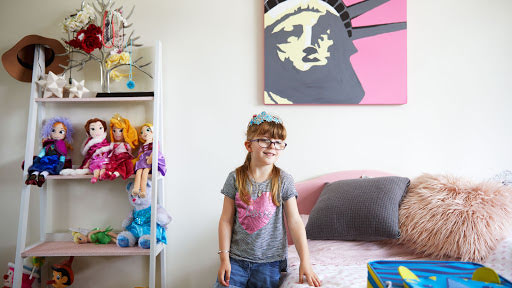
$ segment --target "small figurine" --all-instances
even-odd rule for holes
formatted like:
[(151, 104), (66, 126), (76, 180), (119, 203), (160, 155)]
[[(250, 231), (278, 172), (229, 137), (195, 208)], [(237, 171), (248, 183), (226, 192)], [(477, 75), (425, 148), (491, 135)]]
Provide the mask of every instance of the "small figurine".
[[(138, 194), (143, 199), (146, 195), (146, 185), (149, 173), (151, 173), (152, 165), (153, 129), (153, 125), (150, 123), (145, 123), (141, 128), (139, 136), (142, 144), (142, 141), (144, 144), (140, 146), (139, 151), (138, 157), (136, 158), (135, 169), (135, 179), (132, 192), (133, 196)], [(158, 169), (164, 177), (166, 173), (166, 168), (165, 159), (160, 150), (158, 156)]]
[(94, 118), (87, 121), (84, 127), (88, 137), (81, 147), (81, 151), (84, 159), (79, 169), (88, 169), (88, 172), (92, 172), (93, 176), (90, 183), (96, 183), (100, 175), (103, 173), (108, 162), (107, 152), (95, 154), (98, 149), (109, 146), (109, 144), (106, 138), (107, 132), (107, 125), (105, 121), (98, 118)]
[(69, 287), (73, 283), (74, 279), (74, 274), (71, 267), (74, 257), (75, 256), (71, 256), (68, 260), (56, 265), (52, 265), (51, 270), (52, 268), (52, 280), (48, 281), (47, 284), (51, 284), (53, 288), (62, 288)]
[(104, 229), (95, 228), (91, 230), (80, 228), (69, 228), (72, 232), (73, 237), (73, 241), (77, 244), (91, 243), (98, 244), (103, 244), (116, 243), (117, 234), (111, 231), (114, 230), (110, 226)]
[[(140, 197), (131, 193), (133, 184), (131, 181), (126, 187), (131, 205), (133, 206), (133, 210), (126, 219), (122, 223), (122, 227), (126, 230), (119, 233), (117, 240), (117, 245), (121, 247), (131, 247), (138, 243), (139, 248), (150, 249), (151, 212), (151, 188), (147, 192), (147, 197), (143, 198)], [(157, 242), (161, 242), (167, 245), (166, 234), (167, 224), (171, 222), (172, 218), (162, 206), (158, 205), (157, 208), (157, 215), (156, 236)], [(151, 182), (148, 180), (147, 184), (149, 189), (151, 187)]]
[(34, 158), (33, 163), (28, 169), (28, 173), (29, 173), (25, 182), (26, 185), (36, 185), (40, 187), (44, 184), (46, 178), (49, 174), (54, 175), (58, 175), (63, 168), (68, 153), (68, 149), (71, 150), (72, 135), (73, 131), (70, 121), (66, 118), (62, 117), (55, 117), (46, 121), (45, 125), (41, 128), (42, 146), (43, 146), (39, 154)]
[[(31, 270), (29, 266), (23, 265), (22, 281), (21, 288), (31, 288), (34, 281), (39, 278), (39, 273), (36, 271), (35, 273), (31, 274)], [(10, 262), (8, 264), (8, 268), (7, 272), (3, 276), (3, 284), (2, 288), (9, 288), (13, 287), (14, 265), (15, 267), (14, 263)]]

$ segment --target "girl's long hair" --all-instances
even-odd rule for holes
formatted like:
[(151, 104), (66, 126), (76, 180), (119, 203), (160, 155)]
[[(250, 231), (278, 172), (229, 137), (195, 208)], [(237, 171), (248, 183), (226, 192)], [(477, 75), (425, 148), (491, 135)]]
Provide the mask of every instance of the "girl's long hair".
[[(282, 123), (268, 122), (265, 121), (258, 125), (253, 124), (247, 127), (247, 141), (260, 137), (267, 137), (284, 141), (287, 135), (285, 127)], [(245, 204), (250, 205), (252, 201), (251, 196), (251, 191), (248, 191), (247, 185), (249, 177), (249, 169), (251, 161), (251, 153), (248, 152), (244, 163), (235, 170), (236, 176), (236, 185), (239, 192), (239, 197)], [(272, 201), (276, 206), (280, 206), (280, 188), (281, 184), (280, 177), (280, 169), (275, 165), (274, 165), (271, 172), (271, 189)]]

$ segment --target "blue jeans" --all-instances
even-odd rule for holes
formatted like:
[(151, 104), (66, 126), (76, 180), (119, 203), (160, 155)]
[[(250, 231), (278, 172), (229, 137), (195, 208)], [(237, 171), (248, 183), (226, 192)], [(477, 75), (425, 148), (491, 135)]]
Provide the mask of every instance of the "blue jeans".
[[(231, 271), (229, 283), (231, 288), (275, 288), (279, 287), (280, 273), (280, 265), (282, 261), (278, 261), (263, 263), (259, 263), (236, 259), (230, 257)], [(220, 288), (224, 287), (217, 280), (213, 288)]]

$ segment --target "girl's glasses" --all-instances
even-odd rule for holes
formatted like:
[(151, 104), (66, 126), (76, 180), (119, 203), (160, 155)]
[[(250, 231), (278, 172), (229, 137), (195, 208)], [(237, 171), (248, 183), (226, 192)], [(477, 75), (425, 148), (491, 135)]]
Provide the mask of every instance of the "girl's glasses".
[(249, 140), (249, 142), (257, 142), (261, 148), (269, 148), (273, 143), (276, 150), (282, 150), (286, 148), (287, 144), (287, 143), (284, 142), (279, 140), (273, 141), (263, 138), (259, 138), (261, 139), (257, 139)]

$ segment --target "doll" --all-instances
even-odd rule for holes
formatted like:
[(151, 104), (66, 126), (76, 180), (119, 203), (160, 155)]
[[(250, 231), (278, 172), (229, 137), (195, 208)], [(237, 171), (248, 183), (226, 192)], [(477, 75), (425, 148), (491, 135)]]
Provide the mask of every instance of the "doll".
[(71, 256), (68, 260), (63, 262), (59, 264), (53, 265), (51, 266), (52, 272), (52, 280), (48, 281), (47, 284), (51, 284), (53, 288), (62, 288), (69, 287), (73, 283), (74, 279), (74, 274), (71, 268), (72, 263), (75, 256)]
[(94, 155), (102, 153), (108, 152), (108, 162), (106, 165), (105, 170), (100, 176), (100, 180), (113, 180), (120, 176), (126, 179), (134, 173), (134, 169), (132, 161), (133, 157), (130, 151), (138, 144), (137, 133), (135, 129), (131, 125), (128, 119), (123, 118), (118, 113), (110, 119), (110, 129), (111, 145), (97, 149), (94, 153)]
[[(135, 179), (132, 192), (133, 195), (138, 195), (143, 199), (146, 195), (146, 185), (149, 173), (151, 173), (152, 165), (152, 158), (153, 136), (153, 125), (150, 123), (145, 123), (141, 128), (139, 136), (141, 143), (143, 142), (144, 144), (140, 146), (138, 155), (136, 159), (135, 168)], [(165, 176), (166, 172), (165, 160), (163, 155), (159, 150), (158, 157), (158, 169), (163, 176)]]
[(42, 145), (43, 146), (39, 154), (34, 158), (33, 163), (28, 169), (28, 175), (25, 184), (28, 185), (36, 185), (40, 187), (44, 184), (46, 178), (49, 174), (56, 175), (63, 169), (68, 151), (71, 147), (73, 129), (68, 119), (63, 117), (56, 117), (49, 119), (41, 129)]
[[(23, 265), (22, 280), (21, 288), (31, 288), (36, 279), (37, 280), (39, 281), (39, 273), (36, 271), (35, 273), (31, 273), (31, 270), (29, 266)], [(8, 264), (8, 268), (7, 272), (3, 276), (3, 284), (2, 288), (9, 288), (13, 287), (14, 265), (15, 267), (14, 263), (9, 262)]]
[[(150, 249), (151, 212), (151, 182), (148, 180), (147, 184), (149, 189), (147, 196), (149, 197), (142, 198), (131, 193), (133, 182), (128, 183), (126, 189), (128, 193), (129, 201), (133, 207), (132, 211), (126, 219), (122, 223), (122, 227), (126, 230), (119, 233), (117, 239), (117, 245), (120, 247), (130, 247), (134, 246), (138, 243), (139, 248)], [(165, 208), (157, 204), (156, 235), (157, 242), (167, 243), (166, 233), (167, 225), (171, 222), (172, 218), (165, 209)]]
[(79, 169), (86, 169), (94, 174), (91, 180), (91, 183), (96, 183), (100, 175), (103, 173), (108, 162), (107, 152), (94, 154), (99, 148), (110, 146), (106, 139), (107, 131), (107, 126), (106, 122), (98, 118), (94, 118), (87, 121), (84, 127), (88, 137), (82, 146), (81, 152), (84, 157), (84, 159)]
[(91, 230), (80, 228), (69, 228), (72, 232), (73, 237), (73, 241), (77, 244), (91, 243), (98, 244), (103, 244), (116, 243), (117, 234), (111, 231), (114, 230), (110, 226), (104, 229), (95, 228)]

